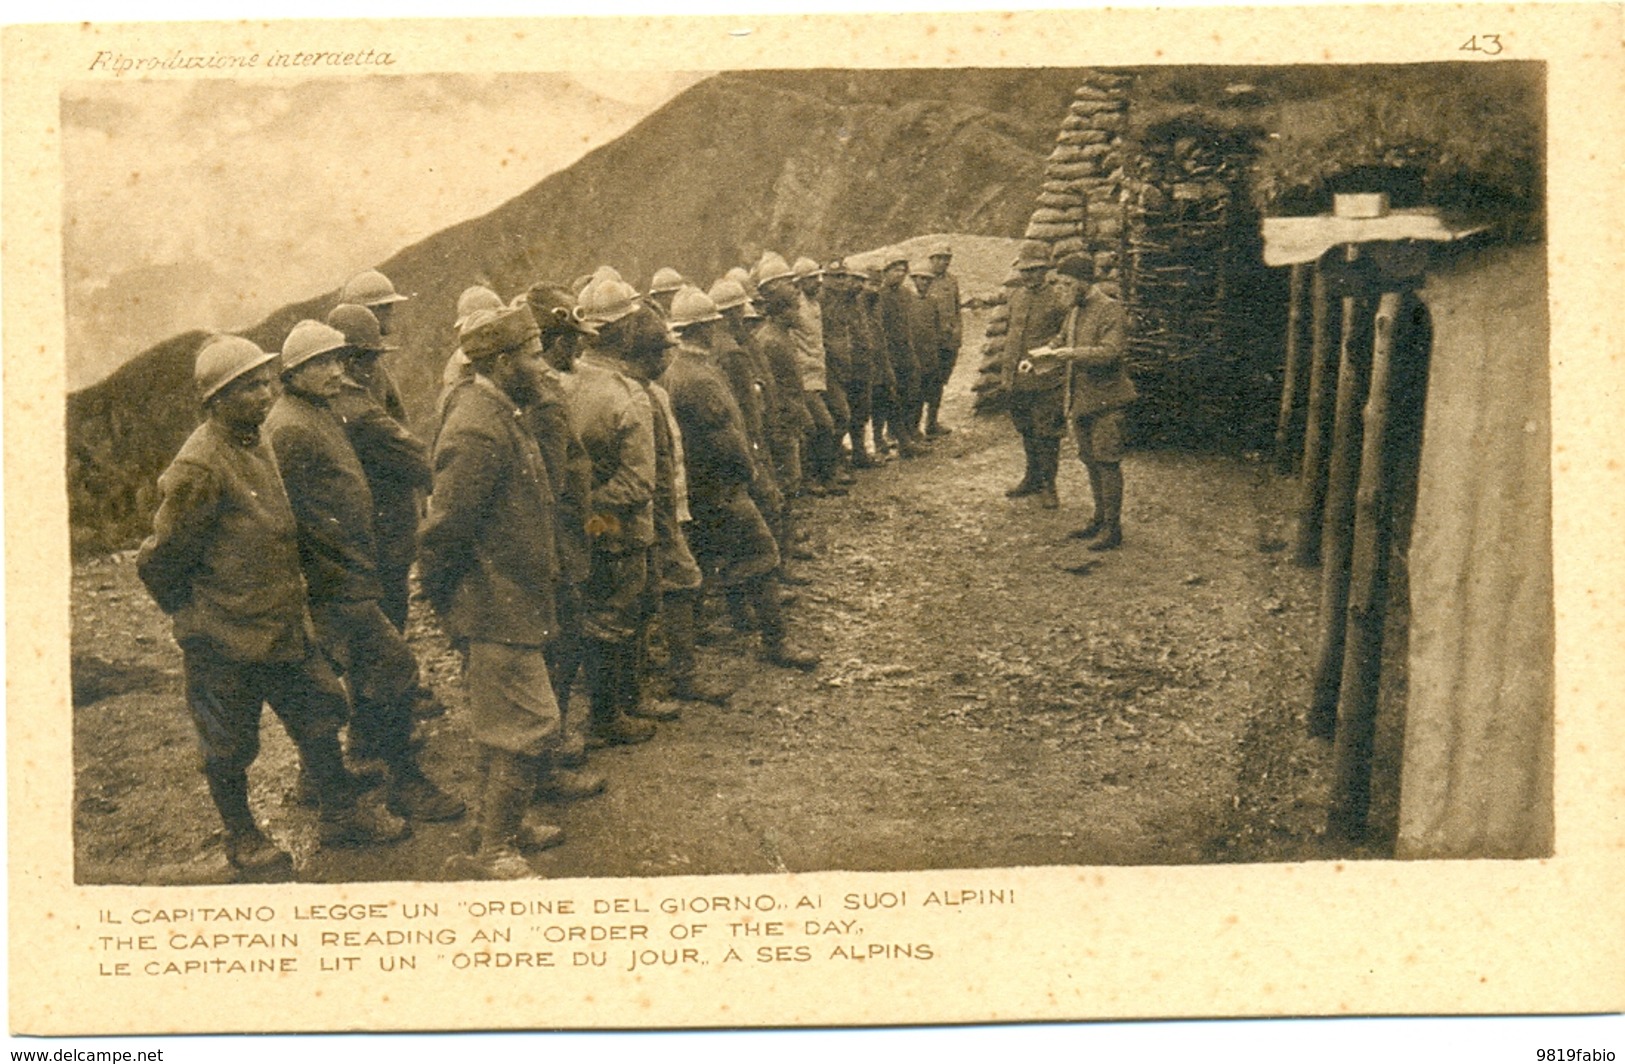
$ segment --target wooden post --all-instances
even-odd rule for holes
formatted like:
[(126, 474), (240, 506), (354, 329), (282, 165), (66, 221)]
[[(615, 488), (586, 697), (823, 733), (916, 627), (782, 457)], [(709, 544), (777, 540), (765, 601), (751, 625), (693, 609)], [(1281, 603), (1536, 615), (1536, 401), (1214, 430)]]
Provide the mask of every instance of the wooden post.
[(1289, 304), (1282, 389), (1275, 440), (1276, 468), (1279, 475), (1285, 476), (1291, 473), (1293, 450), (1292, 427), (1296, 410), (1304, 350), (1302, 339), (1303, 311), (1305, 279), (1309, 264), (1298, 263), (1290, 266)]
[[(1370, 361), (1368, 353), (1362, 357), (1363, 321), (1370, 304), (1365, 297), (1345, 296), (1343, 300), (1340, 353), (1332, 446), (1328, 467), (1321, 549), (1322, 573), (1321, 609), (1322, 637), (1308, 721), (1310, 735), (1330, 739), (1336, 730), (1336, 712), (1343, 660), (1354, 498), (1358, 480), (1361, 439), (1360, 406), (1364, 402)], [(1357, 255), (1357, 248), (1348, 246), (1349, 262)]]
[(1391, 372), (1395, 331), (1402, 295), (1385, 291), (1378, 304), (1369, 391), (1364, 417), (1364, 433), (1356, 505), (1347, 611), (1347, 641), (1343, 658), (1334, 750), (1335, 778), (1327, 830), (1340, 838), (1357, 839), (1364, 837), (1370, 800), (1372, 754), (1376, 725), (1386, 604), (1390, 531), (1387, 520), (1390, 485), (1386, 450), (1391, 400)]
[(1313, 567), (1319, 564), (1326, 485), (1327, 396), (1336, 384), (1331, 356), (1331, 324), (1333, 318), (1324, 275), (1317, 264), (1312, 277), (1310, 375), (1303, 461), (1300, 471), (1300, 491), (1298, 533), (1295, 560), (1300, 566)]

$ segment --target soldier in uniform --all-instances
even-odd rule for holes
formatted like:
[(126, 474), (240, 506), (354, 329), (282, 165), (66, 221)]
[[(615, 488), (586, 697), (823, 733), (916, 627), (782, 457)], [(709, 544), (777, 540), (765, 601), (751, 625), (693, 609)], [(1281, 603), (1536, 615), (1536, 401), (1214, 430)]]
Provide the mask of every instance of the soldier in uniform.
[(692, 544), (696, 557), (721, 587), (749, 603), (761, 633), (764, 658), (775, 665), (804, 669), (815, 668), (818, 658), (787, 641), (779, 590), (772, 576), (780, 561), (778, 547), (749, 490), (759, 473), (756, 452), (747, 435), (743, 416), (715, 364), (715, 350), (732, 338), (715, 302), (696, 288), (684, 288), (674, 300), (673, 323), (683, 340), (664, 376), (685, 445), (693, 523)]
[(264, 423), (297, 523), (299, 547), (315, 629), (325, 651), (348, 679), (353, 710), (350, 727), (351, 753), (381, 760), (390, 771), (388, 808), (398, 816), (427, 821), (453, 820), (463, 815), (464, 804), (440, 790), (422, 771), (410, 743), (412, 693), (420, 683), (415, 658), (399, 632), (382, 613), (372, 516), (373, 504), (365, 473), (330, 404), (341, 396), (347, 382), (338, 358), (347, 345), (343, 333), (319, 321), (298, 322), (284, 342), (281, 359), (283, 390)]
[(1083, 528), (1070, 533), (1070, 537), (1088, 540), (1088, 550), (1103, 551), (1117, 548), (1122, 543), (1121, 518), (1123, 487), (1122, 466), (1125, 408), (1138, 394), (1125, 369), (1125, 317), (1122, 305), (1094, 283), (1093, 260), (1083, 255), (1070, 255), (1057, 266), (1056, 272), (1075, 281), (1075, 299), (1052, 346), (1066, 349), (1069, 360), (1068, 405), (1080, 457), (1089, 475), (1094, 505), (1093, 519)]
[(640, 304), (632, 287), (605, 275), (582, 290), (580, 304), (585, 320), (599, 332), (564, 379), (572, 425), (592, 464), (589, 577), (582, 589), (582, 634), (586, 641), (586, 667), (591, 693), (591, 743), (599, 745), (642, 743), (654, 737), (655, 724), (629, 715), (642, 705), (637, 659), (649, 618), (651, 551), (655, 543), (653, 512), (656, 472), (653, 407), (625, 360), (631, 349), (631, 319)]
[[(360, 305), (373, 312), (383, 336), (392, 335), (394, 309), (396, 304), (406, 301), (409, 297), (399, 294), (387, 277), (377, 270), (367, 270), (350, 277), (341, 290), (339, 303)], [(404, 423), (406, 419), (405, 408), (398, 388), (386, 367), (375, 361), (374, 370), (369, 380), (357, 382), (368, 388), (389, 415)]]
[(785, 503), (776, 478), (771, 441), (777, 430), (777, 391), (772, 371), (755, 338), (752, 321), (761, 317), (738, 282), (725, 277), (714, 283), (709, 295), (723, 317), (724, 328), (712, 331), (711, 357), (725, 378), (743, 417), (745, 430), (751, 445), (756, 474), (747, 489), (758, 510), (772, 529)]
[[(439, 419), (443, 421), (447, 401), (450, 395), (460, 384), (472, 378), (474, 371), (468, 359), (459, 346), (453, 350), (442, 371), (441, 388), (436, 407)], [(501, 308), (504, 304), (499, 295), (491, 289), (482, 285), (468, 287), (460, 296), (457, 305), (457, 317), (453, 325), (454, 334), (459, 332), (475, 310), (493, 310)]]
[(837, 259), (832, 268), (822, 271), (818, 297), (826, 357), (828, 399), (835, 422), (834, 432), (828, 443), (836, 483), (842, 485), (856, 483), (841, 443), (852, 427), (856, 402), (848, 390), (854, 371), (855, 348), (860, 341), (853, 335), (855, 330), (853, 300), (854, 293), (842, 262)]
[(182, 652), (187, 704), (196, 727), (203, 772), (224, 828), (226, 858), (245, 878), (278, 879), (291, 870), (291, 860), (259, 829), (248, 803), (247, 769), (258, 754), (262, 704), (269, 703), (293, 741), (314, 784), (321, 813), (320, 837), (325, 846), (391, 842), (407, 834), (402, 821), (356, 801), (362, 785), (344, 767), (337, 734), (347, 715), (345, 696), (314, 638), (300, 560), (297, 527), (272, 450), (260, 431), (274, 398), (273, 355), (242, 338), (226, 336), (212, 339), (198, 355), (194, 374), (205, 416), (159, 480), (160, 500), (151, 533), (136, 557), (139, 576), (162, 610), (172, 618), (174, 637)]
[(931, 246), (928, 259), (933, 279), (930, 283), (929, 298), (937, 305), (940, 342), (937, 386), (933, 394), (927, 397), (927, 423), (925, 431), (928, 437), (947, 435), (952, 430), (940, 423), (939, 416), (942, 389), (950, 379), (962, 347), (962, 325), (958, 279), (948, 271), (952, 260), (952, 249), (946, 242)]
[(804, 584), (807, 580), (789, 571), (788, 560), (810, 556), (796, 545), (794, 511), (801, 484), (801, 442), (815, 424), (803, 391), (802, 377), (797, 367), (796, 346), (793, 331), (800, 317), (799, 298), (789, 266), (777, 255), (767, 255), (759, 265), (757, 281), (764, 318), (754, 337), (773, 374), (777, 403), (775, 431), (770, 441), (776, 476), (784, 501), (775, 528), (781, 554), (781, 579), (790, 584)]
[(1009, 297), (1009, 325), (1000, 350), (1001, 384), (1007, 396), (1012, 420), (1022, 439), (1026, 462), (1023, 479), (1005, 494), (1012, 498), (1037, 495), (1045, 509), (1058, 508), (1054, 481), (1058, 472), (1060, 440), (1065, 427), (1064, 398), (1065, 370), (1059, 360), (1032, 360), (1028, 353), (1044, 345), (1055, 335), (1066, 314), (1069, 302), (1062, 291), (1046, 281), (1051, 259), (1048, 245), (1041, 241), (1024, 241), (1015, 264), (1021, 280)]
[(470, 728), (483, 754), (477, 850), (449, 858), (446, 871), (453, 876), (482, 879), (522, 879), (536, 875), (519, 851), (528, 845), (557, 843), (560, 833), (550, 825), (526, 833), (522, 821), (545, 756), (557, 740), (560, 721), (543, 649), (554, 636), (557, 569), (552, 492), (541, 450), (522, 422), (522, 410), (536, 400), (535, 383), (542, 363), (538, 326), (527, 305), (475, 312), (461, 330), (461, 347), (477, 372), (455, 393), (434, 451), (435, 482), (422, 537), (422, 580), (425, 594), (454, 641), (465, 647)]
[(839, 471), (840, 441), (846, 435), (850, 414), (840, 383), (841, 362), (849, 356), (849, 347), (836, 352), (836, 367), (830, 365), (830, 338), (824, 333), (824, 317), (821, 302), (823, 278), (819, 263), (808, 257), (801, 257), (792, 266), (795, 286), (799, 293), (797, 328), (792, 330), (802, 357), (804, 389), (815, 426), (807, 441), (807, 469), (810, 492), (817, 495), (846, 496)]
[(910, 265), (909, 278), (915, 297), (909, 305), (913, 324), (914, 347), (920, 364), (920, 386), (917, 398), (917, 407), (909, 412), (909, 425), (924, 438), (929, 413), (940, 400), (942, 390), (940, 349), (943, 342), (943, 329), (939, 317), (939, 305), (929, 296), (936, 276), (925, 262), (915, 262)]
[(918, 458), (929, 452), (915, 430), (920, 409), (921, 361), (915, 349), (916, 313), (913, 301), (919, 298), (907, 284), (908, 260), (901, 252), (893, 251), (887, 254), (878, 300), (879, 332), (896, 382), (895, 399), (888, 404), (888, 423), (902, 458)]
[[(880, 326), (879, 314), (880, 272), (877, 268), (852, 272), (858, 284), (854, 302), (854, 371), (858, 376), (853, 393), (863, 395), (867, 402), (863, 417), (859, 417), (855, 405), (853, 421), (854, 464), (860, 468), (878, 466), (887, 461), (884, 434), (889, 412), (895, 401), (896, 381)], [(873, 450), (869, 451), (864, 441), (865, 431), (872, 425)]]

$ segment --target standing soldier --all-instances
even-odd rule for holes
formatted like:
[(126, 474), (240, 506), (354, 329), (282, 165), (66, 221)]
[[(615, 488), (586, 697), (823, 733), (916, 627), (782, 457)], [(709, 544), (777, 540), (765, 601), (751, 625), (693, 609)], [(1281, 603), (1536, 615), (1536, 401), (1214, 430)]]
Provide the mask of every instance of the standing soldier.
[(855, 483), (842, 443), (853, 423), (853, 405), (846, 386), (852, 377), (855, 344), (852, 301), (853, 293), (842, 262), (838, 259), (823, 273), (818, 297), (826, 357), (828, 400), (835, 425), (829, 444), (829, 460), (835, 471), (836, 483), (844, 485)]
[[(548, 666), (562, 720), (562, 738), (554, 760), (557, 768), (582, 768), (585, 758), (585, 722), (570, 715), (569, 704), (575, 678), (583, 662), (584, 646), (581, 628), (582, 590), (589, 576), (591, 551), (586, 529), (591, 503), (592, 463), (571, 422), (566, 377), (573, 369), (581, 343), (597, 336), (596, 329), (585, 322), (570, 292), (559, 285), (535, 284), (525, 297), (538, 323), (546, 369), (538, 375), (536, 400), (525, 416), (541, 450), (555, 499), (555, 543), (559, 560), (557, 607), (558, 635), (548, 646)], [(601, 788), (600, 777), (573, 779), (555, 771), (549, 796)]]
[(379, 581), (384, 590), (380, 606), (396, 629), (404, 632), (408, 616), (408, 574), (416, 555), (417, 493), (433, 486), (426, 448), (402, 424), (383, 409), (368, 386), (378, 378), (380, 355), (396, 348), (384, 342), (375, 314), (357, 304), (341, 304), (328, 315), (327, 323), (341, 332), (347, 344), (340, 354), (340, 364), (353, 387), (344, 387), (330, 406), (340, 420), (365, 473), (373, 502), (373, 528), (376, 543)]
[(1093, 517), (1087, 526), (1070, 534), (1071, 538), (1088, 539), (1087, 549), (1094, 551), (1115, 549), (1122, 543), (1121, 518), (1123, 483), (1121, 468), (1124, 434), (1124, 409), (1138, 394), (1124, 367), (1125, 327), (1123, 306), (1094, 283), (1093, 261), (1084, 255), (1070, 255), (1057, 266), (1057, 273), (1075, 280), (1075, 300), (1052, 347), (1065, 348), (1070, 361), (1068, 407), (1076, 437), (1080, 458), (1088, 471), (1094, 503)]
[(464, 804), (441, 791), (420, 769), (410, 744), (412, 691), (420, 684), (416, 662), (410, 649), (382, 611), (372, 523), (373, 504), (364, 471), (329, 404), (341, 396), (346, 380), (337, 358), (346, 346), (344, 335), (324, 323), (308, 320), (298, 323), (284, 342), (281, 361), (284, 390), (265, 422), (297, 523), (299, 546), (315, 629), (328, 655), (347, 677), (354, 711), (350, 727), (352, 752), (381, 759), (390, 770), (389, 810), (399, 816), (428, 821), (453, 820), (464, 814)]
[(654, 723), (628, 715), (642, 704), (636, 655), (649, 618), (650, 552), (655, 542), (652, 504), (656, 478), (653, 408), (646, 392), (633, 378), (624, 360), (631, 349), (631, 319), (640, 304), (631, 286), (607, 277), (586, 286), (579, 301), (585, 319), (599, 334), (565, 378), (571, 422), (592, 464), (591, 505), (587, 531), (591, 539), (590, 573), (583, 589), (582, 632), (586, 642), (586, 666), (591, 690), (592, 744), (625, 746), (654, 738)]
[(818, 658), (787, 641), (779, 590), (772, 577), (781, 559), (773, 537), (751, 496), (750, 487), (759, 470), (740, 410), (715, 365), (715, 350), (732, 339), (716, 303), (696, 288), (684, 288), (675, 299), (672, 323), (683, 339), (664, 377), (683, 436), (693, 514), (693, 549), (700, 562), (725, 590), (739, 595), (753, 610), (761, 632), (764, 658), (775, 665), (804, 669), (815, 668)]
[(652, 277), (649, 290), (644, 300), (645, 304), (653, 308), (664, 318), (669, 318), (675, 293), (686, 283), (680, 272), (671, 267), (667, 266), (658, 269)]
[[(399, 294), (387, 277), (377, 270), (366, 270), (350, 278), (341, 290), (339, 303), (364, 306), (373, 313), (379, 325), (381, 335), (387, 336), (393, 333), (393, 316), (395, 304), (406, 301), (408, 297)], [(385, 366), (375, 363), (376, 369), (369, 381), (359, 381), (372, 392), (387, 413), (404, 423), (406, 419), (405, 408), (399, 390)]]
[(901, 252), (893, 251), (887, 254), (878, 300), (878, 316), (881, 338), (896, 381), (895, 400), (888, 403), (888, 421), (902, 458), (922, 457), (927, 452), (915, 429), (920, 409), (921, 362), (915, 350), (916, 318), (914, 302), (919, 297), (905, 283), (908, 272), (908, 260)]
[(1030, 359), (1028, 353), (1052, 339), (1065, 317), (1067, 304), (1056, 287), (1045, 282), (1050, 265), (1050, 247), (1041, 241), (1024, 241), (1015, 264), (1021, 280), (1009, 297), (1009, 325), (1001, 349), (1001, 384), (1008, 397), (1011, 418), (1023, 441), (1026, 463), (1023, 479), (1004, 494), (1013, 499), (1037, 494), (1045, 509), (1058, 508), (1054, 481), (1058, 472), (1060, 440), (1064, 429), (1064, 368), (1058, 359)]
[(953, 250), (946, 242), (933, 245), (929, 255), (930, 268), (934, 278), (930, 284), (929, 297), (937, 305), (941, 342), (939, 353), (938, 385), (933, 396), (928, 397), (926, 436), (931, 437), (946, 435), (952, 431), (940, 423), (939, 416), (942, 389), (950, 379), (962, 345), (962, 328), (960, 294), (957, 277), (949, 273)]
[(776, 478), (771, 441), (777, 429), (777, 392), (772, 372), (755, 338), (750, 320), (761, 318), (738, 282), (725, 277), (714, 284), (709, 295), (723, 317), (724, 328), (712, 331), (712, 361), (722, 371), (743, 417), (746, 434), (751, 444), (755, 473), (748, 490), (759, 512), (772, 528), (783, 507), (783, 496)]
[(808, 407), (816, 425), (808, 440), (807, 474), (816, 495), (844, 495), (848, 493), (838, 484), (840, 441), (846, 433), (850, 414), (839, 384), (839, 372), (830, 368), (828, 339), (825, 335), (821, 302), (823, 278), (819, 263), (808, 257), (801, 257), (792, 266), (795, 286), (799, 294), (797, 327), (792, 331), (797, 343)]
[(914, 326), (914, 347), (920, 363), (921, 375), (917, 409), (909, 412), (909, 425), (924, 436), (929, 413), (940, 400), (942, 390), (940, 349), (943, 342), (943, 329), (939, 317), (939, 306), (930, 294), (936, 276), (925, 262), (915, 262), (910, 266), (910, 279), (916, 296), (910, 305)]
[(802, 378), (797, 367), (793, 330), (799, 320), (799, 298), (789, 266), (777, 255), (766, 255), (760, 264), (757, 281), (764, 321), (754, 336), (773, 374), (777, 401), (776, 431), (771, 441), (776, 477), (784, 500), (776, 529), (781, 555), (781, 577), (786, 583), (804, 584), (806, 579), (789, 573), (788, 560), (806, 554), (795, 545), (794, 509), (802, 478), (801, 441), (815, 425), (802, 389)]
[[(554, 634), (557, 567), (552, 496), (543, 455), (522, 422), (522, 410), (536, 399), (535, 383), (541, 361), (539, 330), (527, 305), (474, 312), (461, 330), (461, 346), (476, 375), (455, 394), (434, 451), (435, 482), (422, 538), (422, 580), (425, 593), (453, 640), (465, 645), (470, 729), (483, 754), (478, 847), (473, 855), (456, 854), (446, 862), (449, 875), (480, 879), (522, 879), (536, 875), (519, 851), (525, 842), (521, 829), (525, 809), (535, 790), (541, 760), (557, 739), (560, 720), (543, 650)], [(557, 830), (540, 831), (549, 843), (558, 841)]]
[(159, 480), (160, 501), (152, 535), (143, 542), (137, 558), (138, 574), (162, 610), (172, 618), (174, 637), (182, 652), (187, 704), (196, 726), (204, 776), (224, 827), (227, 861), (246, 877), (276, 878), (292, 869), (290, 858), (260, 831), (248, 803), (247, 769), (258, 754), (262, 703), (269, 703), (294, 742), (314, 786), (321, 811), (320, 838), (325, 846), (391, 842), (407, 834), (402, 821), (357, 803), (358, 783), (345, 769), (337, 736), (347, 712), (344, 693), (313, 638), (300, 559), (297, 526), (272, 451), (260, 430), (274, 398), (271, 354), (238, 337), (212, 339), (199, 354), (193, 374), (206, 415)]
[(895, 401), (896, 381), (880, 322), (879, 299), (882, 276), (878, 266), (855, 272), (860, 281), (855, 300), (856, 326), (855, 334), (864, 339), (866, 375), (857, 389), (868, 397), (867, 420), (872, 426), (873, 452), (858, 449), (866, 425), (854, 413), (854, 462), (862, 468), (864, 458), (877, 467), (886, 461), (885, 428)]
[[(443, 421), (447, 402), (451, 394), (460, 384), (472, 378), (474, 371), (466, 356), (458, 345), (449, 357), (442, 371), (441, 388), (436, 407), (439, 420)], [(464, 325), (475, 311), (500, 309), (504, 304), (497, 292), (483, 285), (474, 285), (464, 290), (457, 303), (457, 317), (453, 325), (453, 333), (459, 333)]]

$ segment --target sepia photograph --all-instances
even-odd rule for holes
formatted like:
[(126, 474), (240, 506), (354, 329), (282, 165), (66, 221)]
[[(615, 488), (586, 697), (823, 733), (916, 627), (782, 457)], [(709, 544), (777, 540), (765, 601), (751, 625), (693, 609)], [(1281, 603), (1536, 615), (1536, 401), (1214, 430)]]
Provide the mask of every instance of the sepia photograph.
[[(671, 39), (633, 51), (637, 26), (599, 19), (592, 50), (561, 63), (560, 23), (489, 23), (489, 59), (426, 62), (427, 22), (351, 34), (284, 26), (81, 27), (53, 77), (19, 75), (25, 37), (7, 31), (13, 109), (41, 122), (57, 185), (28, 209), (49, 237), (25, 270), (47, 369), (16, 370), (36, 341), (7, 315), (7, 450), (42, 415), (28, 469), (8, 462), (11, 667), (39, 639), (37, 687), (61, 706), (24, 724), (11, 704), (13, 934), (57, 942), (40, 985), (81, 972), (137, 1002), (188, 988), (306, 999), (309, 1012), (271, 1017), (252, 1001), (176, 1027), (172, 1000), (148, 1016), (25, 1009), (34, 1030), (333, 1030), (343, 1002), (383, 996), (367, 1028), (687, 1026), (1301, 1013), (1430, 1009), (1479, 971), (1441, 953), (1385, 989), (1316, 996), (1308, 971), (1267, 960), (1271, 910), (1313, 923), (1316, 895), (1339, 910), (1327, 936), (1352, 934), (1350, 899), (1412, 889), (1432, 902), (1383, 913), (1410, 965), (1435, 933), (1460, 936), (1463, 958), (1522, 908), (1461, 911), (1532, 882), (1594, 896), (1609, 835), (1569, 831), (1563, 810), (1613, 791), (1597, 760), (1620, 746), (1575, 672), (1618, 641), (1612, 614), (1565, 644), (1591, 546), (1562, 537), (1613, 520), (1560, 490), (1579, 421), (1562, 419), (1556, 339), (1608, 269), (1557, 317), (1582, 207), (1553, 151), (1559, 77), (1551, 46), (1479, 23), (1422, 55), (1358, 48), (1309, 60), (1261, 47), (1262, 12), (1235, 12), (1236, 47), (1195, 60), (1139, 12), (906, 17), (857, 46), (829, 19), (820, 53), (793, 54), (798, 23), (673, 21)], [(1553, 996), (1486, 984), (1462, 1011), (1582, 1009), (1623, 989), (1578, 977)], [(1111, 16), (1144, 30), (1142, 46), (1082, 48), (1064, 32)], [(517, 994), (462, 1014), (424, 992), (448, 979)], [(1123, 965), (1156, 985), (1172, 963), (1195, 990), (1161, 999), (1101, 982)], [(36, 930), (15, 902), (56, 893), (74, 915)], [(1130, 918), (1165, 905), (1202, 925), (1186, 939)], [(16, 595), (40, 576), (39, 629), (22, 636)], [(578, 1015), (549, 990), (624, 991)], [(19, 890), (19, 844), (53, 862)], [(51, 512), (35, 529), (19, 496), (33, 484)], [(899, 994), (867, 1014), (855, 1006), (878, 980)], [(1358, 963), (1315, 939), (1315, 964)], [(778, 999), (775, 978), (811, 991), (798, 1005)], [(20, 781), (19, 757), (58, 766)], [(8, 117), (9, 157), (31, 131)]]
[[(68, 482), (73, 550), (74, 839), (78, 882), (182, 884), (277, 876), (324, 882), (1540, 855), (1551, 854), (1552, 631), (1542, 63), (420, 76), (272, 83), (239, 78), (69, 87), (62, 100), (68, 399)], [(486, 403), (460, 446), (452, 411), (475, 393)], [(541, 346), (506, 388), (497, 355)], [(248, 502), (280, 487), (288, 502), (255, 518)], [(312, 159), (310, 130), (344, 151)], [(525, 422), (525, 436), (492, 436), (504, 417)]]

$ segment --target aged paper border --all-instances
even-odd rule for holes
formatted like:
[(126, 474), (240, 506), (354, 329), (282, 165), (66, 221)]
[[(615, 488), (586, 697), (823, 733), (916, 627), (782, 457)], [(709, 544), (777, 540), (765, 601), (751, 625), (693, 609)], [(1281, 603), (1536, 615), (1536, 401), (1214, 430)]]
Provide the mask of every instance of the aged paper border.
[[(11, 1028), (39, 1034), (286, 1030), (446, 1030), (515, 1027), (682, 1027), (971, 1022), (1081, 1018), (1615, 1011), (1625, 1004), (1625, 914), (1617, 895), (1625, 860), (1620, 600), (1621, 443), (1610, 430), (1622, 395), (1615, 308), (1622, 129), (1618, 7), (1601, 6), (1276, 8), (768, 18), (722, 19), (93, 25), (8, 28), (4, 51), (4, 299)], [(596, 54), (639, 69), (1449, 61), (1470, 33), (1502, 32), (1510, 58), (1547, 60), (1555, 575), (1557, 626), (1556, 856), (1548, 860), (1150, 868), (1055, 868), (913, 873), (552, 881), (519, 890), (472, 883), (208, 888), (78, 887), (72, 883), (63, 399), (58, 93), (102, 46), (128, 51), (310, 48), (310, 38), (362, 40), (402, 56), (392, 73), (567, 69)], [(1010, 890), (1018, 902), (945, 917), (916, 910), (875, 918), (889, 940), (931, 940), (939, 959), (918, 966), (713, 969), (631, 976), (561, 970), (533, 978), (433, 969), (370, 979), (319, 976), (98, 978), (97, 912), (210, 905), (422, 904), (518, 897), (639, 902), (713, 894), (814, 895), (972, 888)]]

